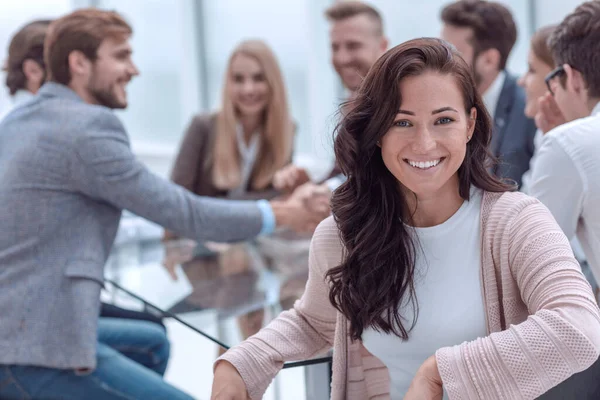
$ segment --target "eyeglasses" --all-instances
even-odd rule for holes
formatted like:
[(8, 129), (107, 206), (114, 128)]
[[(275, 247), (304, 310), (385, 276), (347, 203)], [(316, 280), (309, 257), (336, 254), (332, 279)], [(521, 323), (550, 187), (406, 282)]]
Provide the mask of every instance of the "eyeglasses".
[(558, 76), (563, 75), (565, 72), (563, 65), (559, 66), (553, 70), (546, 76), (544, 80), (547, 87), (550, 93), (554, 96), (554, 93), (551, 87), (550, 82), (555, 78)]

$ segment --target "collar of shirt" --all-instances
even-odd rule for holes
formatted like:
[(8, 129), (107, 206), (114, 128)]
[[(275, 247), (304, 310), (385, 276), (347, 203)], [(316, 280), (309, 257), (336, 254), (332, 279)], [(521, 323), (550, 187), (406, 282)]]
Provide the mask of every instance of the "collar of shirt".
[(259, 131), (255, 131), (252, 135), (248, 144), (246, 144), (242, 125), (238, 123), (237, 126), (236, 132), (238, 149), (243, 159), (247, 159), (253, 157), (257, 150), (260, 137)]
[(492, 118), (494, 118), (496, 109), (506, 77), (505, 71), (500, 71), (498, 75), (495, 79), (491, 85), (483, 95), (483, 100), (486, 107)]
[(594, 107), (591, 113), (592, 116), (594, 116), (598, 114), (600, 114), (600, 102), (598, 102)]

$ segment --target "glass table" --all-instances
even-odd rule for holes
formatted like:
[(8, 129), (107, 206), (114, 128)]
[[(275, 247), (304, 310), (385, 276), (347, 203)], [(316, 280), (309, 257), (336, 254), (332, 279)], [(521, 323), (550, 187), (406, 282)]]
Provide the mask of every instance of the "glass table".
[[(134, 234), (127, 238), (118, 240), (113, 249), (106, 268), (107, 288), (105, 298), (118, 305), (126, 305), (133, 301), (144, 304), (147, 310), (176, 320), (201, 336), (219, 345), (214, 354), (208, 355), (211, 363), (228, 348), (237, 344), (257, 332), (282, 311), (293, 307), (294, 302), (301, 297), (308, 275), (308, 251), (311, 237), (280, 230), (273, 236), (258, 238), (250, 242), (231, 244), (206, 243), (202, 245), (190, 240), (183, 239), (162, 243), (156, 235), (150, 237)], [(318, 358), (287, 363), (283, 368), (304, 368), (306, 399), (329, 399), (330, 365), (331, 358), (325, 355)], [(178, 280), (174, 281), (169, 277), (163, 264), (176, 266)], [(275, 388), (276, 397), (282, 392), (282, 388)]]

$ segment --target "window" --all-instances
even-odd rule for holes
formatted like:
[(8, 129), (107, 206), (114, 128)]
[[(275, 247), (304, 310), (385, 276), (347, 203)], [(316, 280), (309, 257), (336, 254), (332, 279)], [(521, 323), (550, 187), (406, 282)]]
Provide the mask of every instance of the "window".
[[(6, 0), (2, 2), (2, 12), (0, 12), (0, 65), (4, 65), (8, 52), (8, 48), (10, 41), (15, 33), (23, 26), (33, 20), (40, 19), (49, 19), (58, 17), (72, 10), (72, 4), (71, 0), (28, 0), (26, 3), (17, 1), (10, 1)], [(0, 115), (5, 108), (9, 107), (11, 100), (5, 85), (6, 74), (2, 71), (0, 74), (0, 80), (2, 88), (0, 91)]]
[(219, 106), (227, 61), (233, 48), (242, 40), (252, 38), (264, 40), (275, 52), (283, 73), (292, 115), (298, 126), (295, 149), (296, 153), (326, 154), (331, 152), (331, 132), (327, 125), (328, 118), (336, 111), (336, 83), (335, 74), (329, 64), (329, 53), (327, 23), (323, 14), (325, 9), (331, 2), (322, 0), (300, 0), (290, 1), (268, 0), (256, 0), (251, 2), (244, 0), (204, 1), (204, 28), (206, 44), (207, 86), (210, 109), (217, 109)]
[(125, 17), (132, 26), (134, 31), (131, 41), (134, 53), (133, 58), (141, 73), (138, 77), (134, 78), (128, 88), (129, 105), (127, 109), (118, 112), (125, 125), (132, 140), (132, 148), (141, 156), (172, 156), (176, 150), (181, 136), (193, 114), (200, 110), (200, 90), (197, 47), (195, 37), (194, 5), (192, 0), (156, 0), (152, 1), (138, 0), (119, 1), (115, 0), (100, 0), (97, 5), (103, 9), (115, 10)]

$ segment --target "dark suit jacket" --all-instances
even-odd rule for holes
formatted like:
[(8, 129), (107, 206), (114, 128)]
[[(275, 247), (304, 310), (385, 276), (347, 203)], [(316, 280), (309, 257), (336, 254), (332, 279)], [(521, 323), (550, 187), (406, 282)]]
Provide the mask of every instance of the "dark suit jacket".
[(500, 159), (500, 164), (494, 168), (494, 173), (500, 177), (514, 180), (520, 187), (523, 174), (529, 169), (529, 164), (534, 151), (534, 144), (533, 140), (537, 129), (533, 120), (526, 117), (524, 113), (525, 105), (525, 94), (523, 89), (517, 85), (517, 79), (507, 73), (495, 112), (493, 132), (491, 144), (491, 152)]

